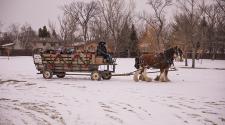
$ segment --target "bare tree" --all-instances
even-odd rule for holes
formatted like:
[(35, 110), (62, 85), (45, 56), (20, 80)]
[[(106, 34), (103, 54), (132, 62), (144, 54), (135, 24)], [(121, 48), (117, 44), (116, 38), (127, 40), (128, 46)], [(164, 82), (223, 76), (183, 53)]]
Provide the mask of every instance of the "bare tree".
[(164, 12), (166, 8), (167, 7), (171, 5), (172, 5), (172, 0), (148, 0), (147, 4), (150, 5), (151, 9), (153, 9), (154, 12), (155, 13), (149, 16), (144, 12), (140, 17), (141, 19), (145, 20), (148, 25), (150, 25), (154, 30), (155, 32), (158, 48), (156, 49), (160, 50), (161, 48), (160, 49), (160, 44), (162, 44), (162, 36), (163, 28), (164, 28), (166, 24), (165, 23), (165, 12)]
[(110, 37), (110, 30), (108, 29), (103, 17), (104, 16), (101, 16), (100, 14), (95, 16), (93, 21), (90, 24), (90, 35), (91, 39), (93, 39), (97, 41), (108, 41)]
[(55, 23), (51, 22), (53, 21), (48, 20), (48, 26), (51, 32), (56, 29)]
[(216, 0), (216, 1), (218, 5), (225, 14), (225, 1), (223, 0)]
[(64, 16), (62, 17), (58, 17), (58, 19), (60, 27), (60, 38), (64, 41), (67, 39), (68, 35), (69, 30), (68, 32), (69, 29), (68, 26), (69, 28), (68, 23), (66, 20), (66, 17)]
[(71, 4), (67, 5), (64, 6), (64, 10), (66, 14), (67, 12), (70, 16), (75, 17), (77, 17), (78, 23), (80, 24), (82, 31), (82, 35), (85, 42), (87, 42), (89, 38), (88, 29), (89, 31), (89, 24), (91, 20), (92, 19), (99, 13), (98, 10), (98, 6), (97, 2), (92, 1), (88, 3), (82, 2), (72, 2)]
[(173, 32), (174, 38), (175, 41), (179, 41), (179, 44), (183, 45), (185, 53), (184, 52), (185, 60), (185, 66), (188, 66), (187, 57), (188, 53), (187, 52), (189, 48), (192, 48), (190, 44), (190, 39), (189, 39), (191, 35), (191, 29), (189, 23), (189, 17), (188, 19), (187, 15), (183, 14), (178, 14), (180, 15), (176, 15), (174, 19), (175, 19), (174, 23), (172, 24), (173, 28)]
[(187, 25), (189, 25), (189, 32), (190, 33), (186, 34), (189, 41), (188, 43), (185, 43), (190, 45), (192, 49), (192, 68), (195, 68), (195, 60), (197, 49), (197, 44), (199, 41), (199, 37), (200, 37), (199, 35), (198, 26), (201, 15), (201, 13), (199, 13), (197, 1), (195, 0), (177, 0), (178, 4), (179, 4), (180, 8), (185, 16), (187, 17)]
[(70, 15), (66, 14), (65, 13), (62, 17), (58, 17), (58, 19), (60, 26), (60, 36), (61, 38), (64, 42), (66, 45), (66, 42), (70, 41), (71, 42), (75, 40), (78, 36), (75, 35), (77, 34), (75, 34), (78, 28), (77, 25), (77, 17), (71, 17)]
[(225, 44), (224, 43), (224, 38), (225, 40), (224, 33), (225, 31), (223, 30), (225, 26), (224, 19), (225, 21), (225, 13), (224, 9), (225, 5), (225, 1), (220, 0), (216, 0), (216, 2), (214, 3), (208, 4), (210, 5), (205, 5), (203, 0), (203, 4), (199, 6), (204, 14), (204, 17), (206, 17), (207, 24), (209, 24), (205, 27), (207, 28), (206, 41), (208, 41), (207, 48), (209, 51), (212, 59), (215, 59), (216, 55), (217, 52), (222, 49), (223, 50)]
[(112, 38), (114, 42), (114, 55), (118, 54), (118, 45), (119, 39), (121, 32), (123, 26), (124, 28), (125, 23), (130, 20), (131, 20), (131, 12), (132, 14), (131, 8), (125, 6), (125, 1), (121, 0), (100, 0), (99, 2), (101, 14), (103, 17), (107, 27), (109, 30)]
[(206, 16), (207, 24), (208, 24), (207, 27), (208, 31), (207, 29), (207, 38), (208, 42), (207, 44), (209, 45), (205, 45), (210, 51), (210, 53), (214, 53), (212, 55), (212, 59), (216, 58), (215, 57), (216, 47), (216, 30), (218, 23), (219, 19), (218, 21), (217, 18), (219, 14), (219, 9), (217, 5), (215, 4), (205, 5), (203, 0), (203, 4), (202, 4), (199, 6), (201, 10), (204, 14), (204, 19)]
[(25, 24), (21, 26), (20, 30), (21, 32), (20, 31), (20, 36), (21, 46), (25, 49), (27, 49), (31, 47), (31, 43), (30, 43), (33, 38), (36, 37), (35, 31), (34, 31), (30, 25), (30, 24), (25, 23)]
[(225, 20), (224, 22), (225, 18), (225, 2), (224, 0), (220, 0), (220, 3), (216, 4), (221, 7), (220, 8), (217, 14), (217, 24), (216, 28), (217, 26), (216, 30), (217, 28), (216, 35), (216, 39), (217, 45), (216, 49), (221, 52), (224, 53), (225, 43)]
[(55, 23), (53, 23), (53, 22), (49, 20), (48, 22), (48, 26), (50, 30), (51, 34), (52, 37), (57, 38), (56, 27)]
[(20, 31), (19, 32), (20, 28), (19, 30), (20, 26), (19, 24), (11, 24), (8, 28), (9, 32), (8, 30), (10, 36), (12, 40), (18, 39)]

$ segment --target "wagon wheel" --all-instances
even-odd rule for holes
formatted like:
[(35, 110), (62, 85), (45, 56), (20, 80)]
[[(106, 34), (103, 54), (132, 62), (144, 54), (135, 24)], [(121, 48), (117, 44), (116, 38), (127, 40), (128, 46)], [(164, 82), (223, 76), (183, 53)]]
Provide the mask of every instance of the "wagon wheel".
[(102, 78), (105, 80), (110, 80), (112, 76), (111, 72), (107, 71), (103, 71), (105, 72), (102, 72)]
[(91, 74), (91, 79), (94, 80), (99, 80), (100, 81), (101, 80), (101, 76), (100, 72), (97, 71), (93, 71)]
[(55, 75), (59, 78), (64, 78), (66, 74), (65, 72), (61, 72)]
[(46, 79), (51, 79), (53, 76), (53, 72), (50, 70), (44, 70), (43, 73), (43, 77)]

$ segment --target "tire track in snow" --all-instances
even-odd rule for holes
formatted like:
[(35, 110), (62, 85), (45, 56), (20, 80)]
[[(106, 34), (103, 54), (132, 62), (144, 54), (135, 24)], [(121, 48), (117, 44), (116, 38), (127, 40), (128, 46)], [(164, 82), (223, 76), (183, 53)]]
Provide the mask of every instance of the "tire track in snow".
[[(173, 110), (174, 108), (174, 112), (178, 112), (177, 111), (181, 114), (185, 114), (186, 115), (184, 119), (181, 115), (179, 115), (175, 114), (174, 116), (179, 119), (183, 121), (187, 124), (190, 123), (192, 123), (187, 119), (193, 119), (203, 124), (210, 124), (214, 125), (222, 123), (225, 123), (224, 114), (220, 112), (223, 111), (225, 111), (224, 105), (225, 107), (225, 102), (224, 100), (220, 101), (196, 101), (199, 99), (194, 99), (192, 98), (190, 99), (182, 97), (176, 97), (168, 96), (158, 97), (157, 95), (157, 98), (159, 98), (159, 103), (162, 105), (167, 106), (168, 108)], [(219, 119), (219, 122), (217, 119), (215, 122), (215, 118)]]
[[(10, 115), (13, 111), (14, 113), (12, 114), (17, 114), (17, 115), (16, 119), (23, 124), (25, 124), (25, 125), (31, 122), (32, 123), (40, 125), (44, 124), (49, 125), (59, 124), (60, 125), (66, 125), (66, 124), (63, 118), (60, 113), (55, 110), (53, 106), (51, 106), (46, 103), (39, 103), (25, 102), (21, 102), (17, 100), (12, 100), (4, 98), (1, 98), (0, 101), (0, 110), (3, 112), (11, 112)], [(14, 122), (14, 118), (11, 118), (11, 116), (5, 116), (9, 122)], [(4, 115), (3, 113), (2, 115)]]
[(127, 119), (122, 119), (121, 115), (122, 116), (125, 115), (125, 114), (130, 116), (136, 119), (138, 119), (142, 121), (143, 120), (147, 118), (151, 117), (151, 113), (148, 110), (141, 106), (134, 106), (131, 104), (122, 102), (118, 102), (112, 101), (114, 102), (106, 102), (108, 103), (102, 102), (98, 102), (98, 103), (102, 109), (105, 113), (105, 116), (108, 117), (121, 124), (126, 122)]

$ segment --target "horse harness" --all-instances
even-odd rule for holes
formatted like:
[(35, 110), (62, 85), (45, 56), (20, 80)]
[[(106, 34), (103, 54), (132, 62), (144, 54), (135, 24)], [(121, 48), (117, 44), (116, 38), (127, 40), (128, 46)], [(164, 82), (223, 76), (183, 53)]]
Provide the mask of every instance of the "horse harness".
[[(174, 65), (173, 60), (174, 62), (174, 54), (178, 54), (178, 48), (176, 47), (172, 48), (166, 50), (162, 53), (157, 54), (153, 55), (142, 55), (138, 58), (135, 58), (135, 67), (142, 72), (139, 73), (143, 73), (145, 68), (149, 69), (150, 67), (157, 68), (161, 68), (159, 69), (164, 68), (162, 69), (168, 68), (172, 65)], [(141, 70), (140, 68), (141, 66)]]
[[(160, 64), (165, 63), (169, 65), (172, 65), (173, 63), (173, 58), (169, 58), (168, 55), (167, 56), (165, 52), (162, 52), (164, 53), (160, 53), (153, 56), (157, 59), (162, 57), (162, 61), (158, 61), (158, 62), (152, 65), (154, 67), (155, 67)], [(140, 58), (138, 61), (139, 65), (141, 66), (142, 65), (143, 66), (145, 62), (144, 61), (144, 60)], [(145, 67), (149, 68), (152, 67), (150, 65), (146, 65)]]

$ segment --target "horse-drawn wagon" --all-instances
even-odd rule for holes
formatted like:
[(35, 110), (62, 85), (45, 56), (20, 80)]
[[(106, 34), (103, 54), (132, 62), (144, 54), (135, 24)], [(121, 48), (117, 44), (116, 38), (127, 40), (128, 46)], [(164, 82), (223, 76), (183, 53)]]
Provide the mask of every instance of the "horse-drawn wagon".
[[(43, 74), (44, 79), (50, 79), (55, 75), (59, 78), (63, 78), (67, 75), (90, 75), (92, 80), (100, 80), (102, 79), (107, 80), (111, 79), (112, 73), (114, 73), (116, 64), (114, 59), (113, 61), (111, 57), (107, 58), (104, 58), (106, 57), (97, 54), (97, 52), (91, 52), (85, 51), (75, 52), (74, 50), (69, 52), (57, 52), (57, 50), (53, 50), (47, 51), (37, 50), (39, 51), (34, 52), (33, 57), (34, 63), (36, 67), (36, 68), (39, 72), (39, 74)], [(68, 74), (72, 72), (76, 72), (73, 74)]]
[[(127, 76), (134, 75), (134, 80), (136, 81), (140, 80), (145, 81), (152, 81), (152, 79), (146, 75), (149, 73), (157, 73), (155, 72), (147, 72), (147, 69), (151, 68), (155, 68), (160, 69), (160, 74), (156, 77), (155, 81), (161, 81), (165, 82), (169, 80), (167, 76), (169, 71), (173, 71), (177, 70), (169, 70), (174, 61), (175, 55), (179, 54), (177, 47), (173, 47), (166, 50), (164, 52), (157, 55), (152, 54), (142, 55), (135, 59), (135, 66), (137, 70), (128, 73), (118, 74), (111, 74), (115, 73), (116, 61), (112, 59), (112, 58), (107, 52), (104, 42), (100, 42), (97, 48), (96, 52), (86, 51), (75, 51), (72, 49), (61, 51), (54, 50), (42, 51), (38, 51), (34, 52), (33, 57), (36, 68), (39, 72), (39, 74), (43, 74), (44, 79), (51, 79), (55, 74), (59, 78), (63, 78), (67, 75), (90, 75), (92, 80), (102, 80), (100, 79), (109, 80), (113, 76)], [(69, 74), (69, 72), (77, 72), (74, 74)]]

